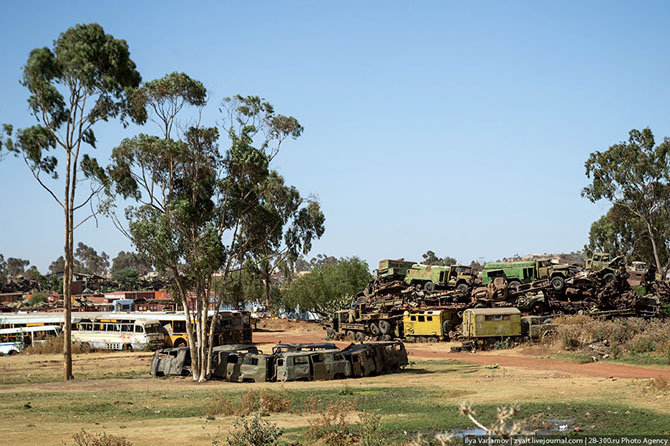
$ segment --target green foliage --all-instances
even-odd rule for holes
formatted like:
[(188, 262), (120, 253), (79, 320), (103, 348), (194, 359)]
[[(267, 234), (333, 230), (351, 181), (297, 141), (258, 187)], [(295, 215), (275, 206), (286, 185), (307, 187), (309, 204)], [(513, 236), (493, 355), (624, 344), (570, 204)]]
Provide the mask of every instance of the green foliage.
[[(628, 223), (634, 233), (636, 225), (641, 225), (649, 239), (651, 251), (655, 264), (659, 271), (663, 271), (660, 256), (657, 238), (663, 242), (660, 246), (667, 246), (670, 238), (670, 215), (668, 211), (670, 200), (670, 140), (666, 139), (658, 146), (650, 129), (646, 128), (641, 131), (634, 129), (630, 131), (628, 140), (610, 146), (606, 152), (592, 152), (585, 164), (587, 176), (592, 182), (582, 190), (582, 195), (593, 202), (605, 199), (631, 213), (628, 219), (625, 214), (618, 223), (614, 224), (616, 220), (600, 222), (595, 229), (594, 238), (597, 244), (599, 232), (604, 234), (601, 238), (608, 240), (616, 248), (623, 249), (627, 246), (617, 246), (616, 241), (622, 238), (620, 245), (630, 238), (630, 232), (624, 227), (622, 232), (621, 223)], [(610, 222), (615, 227), (607, 227)]]
[(32, 294), (28, 301), (28, 305), (32, 307), (33, 307), (40, 303), (44, 303), (47, 302), (47, 297), (45, 293), (41, 292), (37, 292), (37, 293)]
[(115, 281), (120, 283), (126, 289), (134, 289), (137, 285), (139, 277), (139, 272), (135, 269), (131, 267), (126, 267), (124, 268), (115, 270), (112, 274), (112, 279)]
[(30, 261), (18, 258), (11, 257), (7, 259), (6, 264), (7, 275), (12, 278), (24, 275), (25, 267), (29, 265)]
[(382, 446), (386, 444), (381, 428), (381, 417), (377, 412), (369, 411), (365, 411), (359, 414), (360, 438), (360, 442), (361, 446)]
[(279, 427), (267, 420), (262, 419), (260, 413), (256, 413), (252, 416), (248, 417), (241, 416), (235, 421), (233, 425), (237, 430), (228, 437), (227, 441), (230, 446), (273, 446), (277, 444), (280, 437), (283, 435), (284, 429)]
[(81, 273), (101, 275), (105, 273), (109, 266), (109, 257), (104, 251), (100, 254), (93, 248), (79, 241), (75, 253), (75, 255), (81, 267)]
[(441, 258), (437, 257), (433, 251), (429, 250), (424, 254), (422, 256), (423, 259), (421, 263), (428, 265), (450, 266), (458, 263), (456, 259), (451, 257), (447, 257)]
[(152, 269), (150, 262), (144, 257), (134, 252), (130, 252), (120, 251), (112, 261), (112, 265), (111, 270), (112, 274), (120, 270), (126, 269), (130, 268), (138, 272), (139, 275), (145, 275), (153, 270)]
[(291, 282), (284, 291), (282, 296), (284, 308), (292, 310), (299, 306), (301, 311), (312, 311), (324, 315), (349, 307), (355, 294), (367, 286), (372, 277), (369, 271), (367, 263), (357, 257), (341, 258), (337, 263), (317, 266), (308, 273)]

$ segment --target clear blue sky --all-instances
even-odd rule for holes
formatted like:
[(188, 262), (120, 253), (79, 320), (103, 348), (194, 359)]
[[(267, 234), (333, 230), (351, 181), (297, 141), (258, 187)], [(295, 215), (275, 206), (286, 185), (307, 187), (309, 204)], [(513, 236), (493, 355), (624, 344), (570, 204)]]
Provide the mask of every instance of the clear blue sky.
[[(77, 23), (98, 22), (115, 37), (125, 39), (145, 81), (180, 70), (204, 82), (212, 96), (204, 121), (214, 123), (218, 118), (217, 105), (222, 97), (238, 93), (260, 95), (271, 101), (279, 112), (297, 117), (305, 127), (304, 137), (286, 144), (274, 167), (303, 193), (318, 195), (326, 216), (326, 233), (311, 252), (339, 256), (361, 255), (373, 269), (380, 258), (417, 258), (428, 249), (467, 262), (473, 259), (491, 260), (517, 253), (567, 252), (583, 248), (591, 222), (608, 210), (605, 203), (594, 205), (579, 195), (586, 182), (583, 165), (589, 153), (625, 139), (630, 128), (650, 127), (659, 139), (670, 134), (668, 114), (670, 58), (669, 2), (560, 1), (420, 2), (233, 2), (133, 1), (4, 2), (0, 18), (1, 64), (0, 75), (0, 120), (21, 127), (33, 124), (26, 105), (27, 91), (17, 83), (30, 49), (50, 45), (60, 32)], [(63, 252), (63, 215), (57, 206), (32, 178), (21, 160), (10, 157), (1, 162), (2, 217), (0, 221), (0, 254), (29, 259), (43, 271)], [(80, 228), (74, 237), (113, 256), (131, 246), (108, 220)], [(139, 130), (110, 125), (98, 127), (98, 159), (106, 160), (115, 144)]]

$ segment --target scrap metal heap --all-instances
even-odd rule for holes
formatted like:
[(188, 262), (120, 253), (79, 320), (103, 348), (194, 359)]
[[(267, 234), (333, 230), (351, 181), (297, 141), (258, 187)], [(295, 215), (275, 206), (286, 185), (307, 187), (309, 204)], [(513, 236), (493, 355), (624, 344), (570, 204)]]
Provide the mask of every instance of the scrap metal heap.
[[(356, 296), (354, 306), (363, 305), (371, 312), (383, 312), (389, 314), (400, 314), (405, 311), (411, 311), (431, 309), (463, 309), (475, 307), (494, 307), (515, 306), (525, 313), (548, 315), (587, 313), (599, 316), (629, 316), (652, 317), (662, 316), (662, 304), (670, 304), (670, 283), (654, 280), (653, 275), (647, 275), (637, 290), (632, 287), (627, 280), (629, 276), (622, 262), (612, 275), (611, 270), (593, 271), (578, 271), (566, 279), (564, 290), (556, 291), (548, 278), (510, 287), (504, 278), (497, 278), (491, 283), (468, 291), (452, 290), (429, 293), (418, 287), (410, 286), (399, 280), (387, 281), (376, 279), (370, 282), (367, 288)], [(639, 293), (642, 288), (647, 292), (644, 296)]]

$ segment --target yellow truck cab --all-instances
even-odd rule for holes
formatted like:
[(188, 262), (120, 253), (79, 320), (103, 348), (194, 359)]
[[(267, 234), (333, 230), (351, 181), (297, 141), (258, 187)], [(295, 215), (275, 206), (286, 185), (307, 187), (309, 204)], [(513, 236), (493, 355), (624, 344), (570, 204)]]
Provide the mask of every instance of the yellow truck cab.
[(403, 327), (405, 338), (409, 341), (424, 341), (435, 342), (448, 339), (450, 331), (454, 329), (458, 322), (458, 318), (456, 310), (427, 310), (425, 311), (412, 312), (406, 311), (403, 315)]

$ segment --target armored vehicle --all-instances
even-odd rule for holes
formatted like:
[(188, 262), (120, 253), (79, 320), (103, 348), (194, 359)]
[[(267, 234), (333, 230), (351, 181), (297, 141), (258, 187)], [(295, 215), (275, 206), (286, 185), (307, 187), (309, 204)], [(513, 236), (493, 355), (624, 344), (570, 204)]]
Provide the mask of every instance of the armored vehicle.
[(344, 357), (342, 353), (339, 349), (330, 349), (326, 350), (284, 352), (275, 354), (276, 359), (275, 374), (276, 381), (319, 380), (325, 380), (343, 378), (351, 376), (351, 365)]
[(577, 268), (566, 264), (553, 264), (549, 258), (545, 258), (532, 261), (504, 262), (490, 262), (485, 265), (482, 271), (482, 285), (487, 285), (493, 281), (496, 277), (502, 277), (506, 279), (509, 287), (513, 288), (523, 283), (530, 283), (542, 279), (550, 279), (553, 290), (562, 291), (565, 287), (567, 278), (577, 272)]
[(467, 292), (474, 282), (475, 276), (472, 271), (471, 267), (462, 265), (440, 266), (434, 265), (414, 264), (407, 271), (404, 281), (407, 285), (414, 286), (421, 286), (427, 292), (432, 292), (436, 289), (457, 289), (463, 292)]

